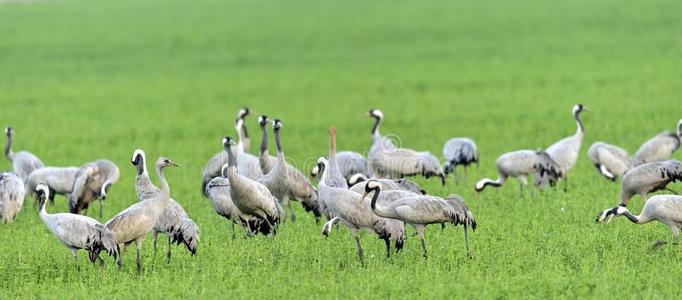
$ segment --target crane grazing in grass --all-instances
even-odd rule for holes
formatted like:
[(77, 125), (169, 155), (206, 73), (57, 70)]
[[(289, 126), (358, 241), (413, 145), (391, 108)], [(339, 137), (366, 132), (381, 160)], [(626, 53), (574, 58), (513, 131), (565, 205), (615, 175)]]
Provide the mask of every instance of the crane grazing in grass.
[[(173, 242), (177, 244), (184, 244), (193, 257), (196, 253), (199, 240), (199, 229), (195, 222), (190, 218), (184, 208), (171, 197), (168, 201), (168, 205), (164, 212), (158, 219), (153, 228), (152, 235), (154, 248), (155, 252), (158, 233), (162, 233), (168, 236), (168, 242), (167, 261), (170, 262), (171, 256), (171, 246)], [(136, 170), (136, 177), (135, 188), (139, 201), (143, 201), (156, 198), (160, 196), (161, 190), (153, 184), (149, 176), (146, 165), (146, 157), (145, 153), (141, 148), (134, 151), (131, 161)]]
[[(105, 224), (106, 228), (113, 232), (120, 247), (134, 242), (136, 245), (136, 259), (138, 274), (142, 269), (142, 264), (140, 254), (142, 243), (147, 234), (151, 232), (161, 216), (162, 216), (168, 206), (170, 195), (170, 188), (163, 171), (167, 167), (179, 167), (180, 165), (165, 157), (160, 157), (155, 164), (155, 169), (159, 180), (161, 184), (161, 192), (155, 197), (134, 204), (116, 215)], [(119, 255), (118, 263), (119, 271), (122, 267), (122, 260)]]
[(13, 173), (9, 172), (0, 172), (0, 218), (5, 224), (13, 222), (15, 220), (18, 213), (21, 209), (23, 205), (25, 196), (25, 186), (20, 177)]
[(27, 191), (33, 194), (38, 184), (43, 183), (47, 185), (50, 190), (49, 200), (53, 203), (55, 195), (59, 194), (68, 198), (72, 191), (74, 182), (79, 168), (75, 167), (43, 167), (45, 168), (38, 169), (34, 171), (29, 175), (27, 185)]
[(450, 173), (455, 174), (455, 170), (458, 165), (464, 166), (464, 177), (467, 177), (467, 172), (468, 166), (474, 163), (478, 166), (479, 162), (479, 156), (475, 142), (469, 138), (452, 138), (446, 142), (443, 148), (443, 154), (446, 162), (443, 168), (446, 176)]
[(468, 236), (468, 228), (470, 227), (475, 231), (477, 225), (473, 214), (459, 196), (452, 195), (446, 199), (442, 199), (438, 197), (422, 195), (410, 195), (395, 200), (389, 203), (381, 203), (381, 205), (377, 205), (377, 200), (381, 191), (381, 184), (371, 180), (365, 184), (365, 189), (362, 199), (372, 193), (371, 208), (374, 213), (381, 217), (398, 220), (407, 224), (414, 226), (420, 239), (424, 257), (428, 256), (424, 238), (425, 227), (430, 224), (439, 224), (450, 223), (456, 226), (463, 224), (466, 247), (469, 257), (472, 257), (469, 245)]
[(600, 174), (609, 180), (613, 181), (622, 176), (633, 167), (632, 161), (627, 151), (617, 146), (601, 142), (595, 142), (590, 147), (587, 154)]
[(45, 209), (46, 201), (49, 197), (49, 188), (43, 184), (39, 184), (36, 188), (35, 192), (37, 196), (39, 204), (39, 214), (41, 219), (51, 232), (62, 242), (64, 246), (71, 250), (73, 259), (76, 263), (78, 269), (80, 269), (77, 258), (77, 250), (82, 249), (88, 251), (90, 261), (94, 263), (99, 258), (99, 254), (104, 251), (115, 258), (120, 258), (119, 253), (119, 246), (114, 234), (108, 229), (96, 220), (90, 217), (69, 213), (65, 213), (49, 214)]
[[(626, 207), (631, 199), (634, 195), (640, 195), (645, 203), (647, 200), (647, 196), (649, 193), (661, 190), (670, 190), (666, 187), (669, 183), (682, 180), (682, 162), (675, 160), (670, 160), (661, 162), (646, 163), (633, 168), (624, 175), (621, 184), (621, 193), (619, 206)], [(597, 220), (601, 222), (605, 221), (608, 217), (609, 209), (603, 211), (598, 215)]]
[[(650, 198), (644, 205), (639, 215), (633, 215), (625, 206), (617, 206), (606, 211), (606, 218), (610, 218), (624, 215), (627, 219), (636, 224), (645, 224), (655, 220), (669, 227), (673, 234), (675, 244), (679, 244), (679, 236), (682, 225), (682, 196), (674, 195), (657, 195)], [(667, 243), (666, 241), (659, 241), (654, 243), (654, 248)], [(598, 217), (597, 222), (601, 221)]]
[(545, 151), (520, 150), (504, 154), (498, 158), (496, 162), (498, 178), (494, 180), (487, 178), (478, 181), (475, 186), (475, 191), (481, 193), (487, 186), (500, 187), (506, 182), (507, 177), (516, 177), (520, 183), (520, 197), (524, 196), (523, 188), (528, 185), (527, 177), (534, 174), (535, 176), (544, 177), (549, 181), (550, 185), (554, 185), (561, 175), (560, 168), (554, 160)]
[(14, 173), (20, 177), (26, 188), (28, 178), (31, 173), (36, 170), (45, 167), (41, 160), (31, 153), (26, 151), (22, 151), (15, 153), (12, 150), (12, 145), (14, 133), (13, 127), (5, 127), (5, 133), (7, 137), (7, 140), (4, 151), (6, 157), (12, 164)]
[(112, 162), (108, 160), (98, 160), (81, 166), (74, 177), (72, 190), (69, 196), (69, 211), (72, 213), (80, 213), (85, 210), (86, 214), (89, 205), (97, 199), (99, 199), (99, 211), (100, 219), (103, 215), (103, 207), (102, 203), (106, 198), (109, 188), (118, 181), (120, 174), (118, 167)]

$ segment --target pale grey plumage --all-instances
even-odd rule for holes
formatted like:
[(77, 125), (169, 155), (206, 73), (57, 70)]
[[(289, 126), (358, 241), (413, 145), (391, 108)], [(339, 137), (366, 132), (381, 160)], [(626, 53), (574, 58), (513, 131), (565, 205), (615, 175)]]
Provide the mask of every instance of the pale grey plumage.
[(479, 161), (479, 156), (475, 142), (469, 138), (452, 138), (446, 142), (443, 148), (443, 154), (446, 162), (443, 168), (445, 174), (454, 173), (457, 165), (462, 165), (466, 171), (470, 164), (475, 163), (478, 165)]
[[(630, 170), (623, 176), (621, 184), (621, 192), (619, 206), (627, 206), (629, 202), (634, 195), (640, 195), (645, 203), (647, 201), (647, 195), (652, 192), (666, 189), (669, 183), (682, 180), (682, 162), (675, 160), (667, 160), (669, 161), (646, 163), (635, 167)], [(606, 220), (609, 209), (601, 212), (597, 218), (600, 222)]]
[[(228, 164), (223, 166), (220, 177), (213, 178), (206, 186), (206, 193), (211, 202), (216, 213), (231, 221), (232, 225), (232, 239), (235, 239), (236, 233), (234, 225), (238, 223), (248, 230), (246, 231), (247, 235), (252, 235), (257, 232), (248, 231), (251, 228), (258, 228), (261, 221), (254, 217), (242, 213), (234, 203), (231, 196), (230, 185), (227, 175)], [(251, 222), (251, 224), (246, 223)]]
[[(228, 155), (228, 166), (227, 175), (230, 185), (231, 198), (240, 211), (249, 216), (254, 216), (259, 218), (270, 227), (269, 232), (275, 234), (280, 218), (277, 199), (270, 192), (267, 187), (257, 181), (241, 175), (237, 171), (237, 157), (232, 151), (232, 139), (226, 136), (223, 141), (224, 148)], [(256, 230), (249, 227), (250, 231)]]
[(379, 238), (385, 241), (387, 256), (390, 256), (390, 241), (395, 241), (396, 253), (402, 249), (405, 237), (405, 231), (403, 223), (399, 221), (383, 218), (378, 216), (371, 211), (369, 203), (363, 200), (360, 194), (351, 191), (347, 189), (329, 186), (326, 183), (325, 177), (329, 175), (327, 166), (329, 162), (324, 158), (318, 159), (318, 167), (322, 177), (318, 185), (319, 199), (323, 206), (330, 211), (334, 218), (324, 226), (327, 231), (323, 230), (323, 234), (327, 234), (335, 220), (340, 220), (340, 222), (349, 228), (356, 242), (358, 256), (361, 261), (363, 260), (363, 251), (360, 242), (359, 230), (362, 229), (378, 234)]
[(242, 107), (238, 112), (237, 116), (237, 120), (241, 120), (242, 121), (241, 134), (242, 138), (240, 140), (242, 144), (242, 148), (244, 152), (250, 152), (250, 146), (251, 146), (249, 134), (246, 125), (246, 117), (250, 115), (251, 112), (249, 108), (245, 107)]
[[(116, 239), (120, 246), (135, 242), (137, 255), (136, 258), (138, 272), (141, 272), (142, 265), (140, 258), (140, 251), (142, 243), (147, 234), (153, 230), (154, 226), (167, 207), (170, 199), (170, 189), (167, 181), (163, 173), (163, 169), (170, 166), (180, 166), (166, 157), (160, 157), (155, 164), (155, 169), (158, 178), (161, 184), (161, 192), (155, 197), (134, 204), (111, 218), (105, 225), (110, 230), (114, 233)], [(118, 264), (119, 270), (122, 266), (122, 261), (119, 256)]]
[(48, 214), (45, 207), (46, 201), (49, 196), (49, 188), (43, 184), (39, 184), (35, 191), (39, 199), (39, 214), (41, 219), (48, 228), (63, 245), (71, 250), (74, 259), (77, 263), (77, 250), (84, 249), (89, 252), (89, 259), (94, 263), (99, 257), (100, 251), (105, 251), (115, 258), (119, 258), (119, 246), (114, 234), (95, 219), (85, 216), (67, 213)]
[(50, 189), (50, 201), (53, 201), (55, 195), (62, 195), (68, 198), (70, 193), (72, 192), (74, 182), (79, 169), (78, 167), (43, 167), (45, 168), (38, 169), (34, 171), (29, 175), (27, 183), (27, 191), (33, 193), (38, 184), (43, 183), (47, 185)]
[[(237, 119), (235, 123), (235, 129), (239, 137), (239, 144), (233, 150), (236, 154), (236, 158), (238, 162), (238, 167), (237, 172), (241, 175), (253, 180), (257, 180), (263, 176), (259, 159), (253, 155), (244, 151), (243, 138), (243, 131), (244, 119)], [(223, 165), (228, 164), (228, 157), (225, 151), (221, 151), (210, 158), (203, 169), (201, 190), (205, 197), (206, 195), (206, 184), (212, 179), (219, 176)]]
[(12, 145), (14, 132), (12, 127), (6, 127), (5, 132), (7, 139), (5, 150), (5, 155), (12, 164), (14, 173), (21, 178), (26, 188), (27, 181), (29, 176), (33, 171), (45, 167), (41, 160), (31, 153), (26, 151), (22, 151), (15, 153), (12, 150)]
[[(560, 179), (564, 179), (564, 190), (568, 191), (568, 173), (573, 168), (577, 161), (584, 136), (584, 127), (580, 117), (581, 112), (590, 111), (581, 104), (576, 104), (572, 110), (573, 117), (577, 127), (576, 133), (557, 142), (552, 145), (545, 150), (560, 167)], [(547, 183), (546, 181), (536, 181), (538, 184), (543, 185)]]
[(119, 168), (112, 162), (108, 160), (99, 160), (86, 164), (79, 168), (74, 178), (72, 190), (69, 196), (69, 211), (76, 214), (88, 209), (89, 204), (99, 198), (99, 212), (101, 218), (103, 214), (102, 209), (102, 201), (106, 198), (109, 187), (118, 181), (120, 174)]
[(528, 185), (527, 177), (530, 175), (546, 178), (552, 186), (560, 176), (560, 168), (557, 164), (545, 151), (521, 150), (504, 154), (497, 159), (496, 163), (498, 175), (498, 179), (494, 181), (488, 178), (484, 178), (476, 183), (475, 190), (481, 192), (489, 185), (493, 187), (499, 187), (503, 185), (508, 177), (515, 177), (520, 181), (521, 195), (523, 198), (523, 190), (524, 186)]
[(18, 213), (21, 209), (23, 205), (25, 196), (25, 186), (20, 177), (13, 173), (9, 172), (0, 172), (0, 219), (5, 223), (10, 223), (14, 221)]
[(650, 162), (656, 162), (670, 159), (673, 153), (680, 148), (680, 141), (682, 138), (682, 120), (680, 120), (676, 133), (666, 131), (659, 134), (650, 139), (640, 146), (634, 156), (634, 165), (638, 165)]
[(368, 165), (367, 161), (363, 155), (359, 153), (351, 151), (341, 151), (336, 154), (337, 165), (342, 176), (348, 180), (352, 175), (357, 174), (362, 174), (369, 177), (371, 176)]
[[(168, 237), (168, 247), (167, 258), (170, 262), (171, 254), (171, 243), (184, 244), (188, 250), (192, 255), (196, 254), (198, 243), (200, 238), (199, 234), (200, 232), (198, 227), (195, 223), (188, 215), (183, 207), (171, 197), (168, 201), (168, 205), (164, 212), (158, 219), (153, 228), (152, 233), (154, 248), (156, 251), (157, 234), (162, 233)], [(134, 151), (131, 161), (136, 170), (136, 181), (135, 188), (139, 201), (143, 201), (158, 198), (161, 194), (161, 190), (153, 184), (149, 176), (146, 164), (146, 155), (142, 149), (138, 149)]]
[(385, 199), (379, 203), (378, 199), (381, 193), (381, 184), (371, 180), (365, 184), (365, 190), (362, 197), (364, 198), (368, 195), (373, 193), (370, 205), (373, 212), (379, 216), (386, 218), (394, 219), (414, 226), (421, 241), (424, 256), (427, 257), (427, 250), (425, 245), (424, 236), (425, 226), (431, 224), (438, 224), (451, 223), (456, 226), (460, 224), (464, 226), (467, 253), (471, 257), (468, 241), (468, 226), (475, 230), (477, 225), (473, 214), (463, 201), (461, 197), (454, 195), (444, 199), (433, 196), (412, 194), (405, 197), (398, 195), (393, 199)]
[[(679, 245), (679, 236), (682, 225), (682, 196), (674, 195), (657, 195), (650, 198), (644, 205), (640, 214), (636, 216), (630, 213), (626, 207), (620, 206), (615, 207), (607, 211), (607, 219), (616, 216), (625, 216), (627, 219), (636, 224), (645, 224), (655, 220), (669, 227), (672, 231), (675, 243)], [(658, 241), (653, 246), (659, 246), (666, 243), (665, 241)]]
[(372, 174), (377, 178), (384, 178), (395, 179), (402, 178), (406, 176), (421, 175), (428, 179), (433, 176), (439, 177), (443, 186), (445, 183), (445, 176), (440, 163), (436, 157), (429, 152), (418, 152), (410, 149), (400, 148), (402, 149), (384, 150), (377, 151), (374, 155), (370, 157), (368, 163)]
[(268, 148), (268, 139), (266, 127), (268, 121), (268, 117), (264, 115), (260, 115), (258, 119), (259, 125), (261, 129), (261, 142), (259, 156), (259, 161), (261, 169), (263, 174), (269, 173), (272, 168), (275, 164), (277, 160), (277, 157), (269, 155)]
[(601, 175), (610, 180), (614, 181), (619, 177), (623, 176), (632, 166), (632, 161), (627, 151), (617, 146), (601, 142), (594, 142), (588, 150), (587, 154)]
[[(399, 190), (406, 191), (421, 195), (426, 193), (418, 184), (410, 180), (406, 179), (396, 179), (398, 180), (390, 179), (371, 179), (381, 185), (382, 191), (383, 192), (395, 190)], [(351, 186), (350, 190), (357, 193), (363, 193), (365, 186), (362, 182), (358, 182)]]

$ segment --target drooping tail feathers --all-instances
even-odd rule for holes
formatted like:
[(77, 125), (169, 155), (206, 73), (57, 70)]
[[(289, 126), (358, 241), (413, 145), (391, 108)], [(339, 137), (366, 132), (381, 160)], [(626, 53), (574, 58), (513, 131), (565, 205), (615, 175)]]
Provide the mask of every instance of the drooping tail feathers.
[(192, 254), (192, 256), (196, 255), (197, 248), (200, 237), (200, 231), (198, 227), (191, 219), (182, 217), (180, 227), (176, 230), (173, 233), (172, 241), (177, 244), (183, 243), (187, 247), (188, 251)]
[(90, 259), (93, 263), (99, 257), (99, 253), (103, 251), (107, 252), (111, 257), (118, 258), (120, 249), (113, 233), (103, 225), (98, 224), (94, 226), (96, 231), (92, 236), (88, 237), (87, 244), (87, 249), (90, 254)]

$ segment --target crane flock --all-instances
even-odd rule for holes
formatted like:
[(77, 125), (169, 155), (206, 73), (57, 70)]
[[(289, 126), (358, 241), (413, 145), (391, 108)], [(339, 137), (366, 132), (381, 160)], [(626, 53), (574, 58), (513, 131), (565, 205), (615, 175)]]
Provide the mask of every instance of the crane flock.
[[(237, 139), (227, 136), (222, 139), (221, 151), (208, 159), (201, 177), (201, 193), (209, 199), (215, 212), (231, 223), (233, 241), (237, 233), (235, 225), (243, 227), (245, 237), (268, 235), (274, 238), (287, 219), (297, 220), (291, 202), (300, 202), (305, 211), (314, 215), (317, 224), (323, 216), (327, 218), (321, 233), (327, 237), (338, 222), (349, 230), (355, 242), (358, 259), (363, 262), (364, 252), (361, 243), (361, 230), (373, 234), (385, 242), (387, 258), (391, 256), (391, 243), (396, 253), (400, 252), (408, 239), (405, 226), (411, 224), (419, 238), (423, 256), (428, 257), (424, 228), (430, 224), (462, 225), (467, 255), (473, 257), (469, 239), (469, 230), (476, 231), (477, 221), (461, 195), (438, 196), (429, 194), (407, 176), (439, 177), (444, 186), (447, 174), (454, 173), (457, 166), (463, 166), (465, 178), (470, 164), (479, 165), (478, 147), (472, 138), (453, 137), (444, 144), (442, 161), (430, 152), (404, 148), (379, 132), (385, 114), (377, 108), (366, 113), (374, 121), (370, 131), (371, 143), (366, 156), (356, 151), (337, 151), (337, 130), (330, 127), (327, 154), (319, 157), (310, 177), (318, 181), (317, 186), (302, 172), (288, 162), (284, 150), (287, 143), (282, 120), (258, 116), (261, 140), (257, 156), (250, 153), (251, 143), (245, 119), (252, 113), (248, 108), (241, 108), (234, 123)], [(135, 149), (130, 160), (137, 174), (134, 183), (137, 200), (103, 224), (87, 215), (87, 209), (92, 202), (99, 200), (99, 218), (103, 216), (103, 203), (112, 185), (118, 182), (120, 171), (114, 162), (103, 159), (76, 166), (45, 166), (37, 156), (27, 151), (12, 152), (14, 129), (6, 126), (5, 154), (14, 170), (0, 173), (0, 217), (5, 224), (15, 221), (26, 197), (35, 194), (40, 217), (53, 235), (70, 250), (77, 266), (77, 249), (87, 250), (90, 261), (104, 263), (99, 254), (106, 251), (122, 269), (122, 248), (135, 243), (137, 271), (142, 272), (141, 250), (143, 241), (151, 232), (155, 252), (158, 233), (168, 237), (167, 261), (170, 262), (172, 244), (184, 244), (192, 256), (196, 255), (200, 236), (200, 228), (182, 206), (183, 199), (173, 197), (163, 170), (180, 164), (164, 157), (157, 158), (153, 166), (161, 187), (154, 185), (147, 169), (145, 151)], [(622, 215), (634, 223), (641, 224), (656, 220), (670, 227), (677, 243), (682, 225), (682, 195), (656, 195), (646, 200), (651, 192), (668, 189), (668, 184), (682, 179), (682, 162), (670, 158), (682, 141), (682, 119), (674, 132), (662, 132), (645, 142), (633, 156), (620, 147), (599, 141), (592, 144), (587, 153), (600, 175), (614, 182), (622, 177), (620, 201), (617, 206), (600, 211), (596, 222), (607, 222)], [(475, 183), (474, 192), (481, 193), (488, 187), (501, 187), (510, 176), (519, 180), (521, 198), (531, 176), (538, 190), (564, 180), (564, 191), (568, 191), (568, 175), (578, 160), (585, 132), (580, 114), (590, 110), (578, 103), (571, 110), (577, 128), (575, 134), (560, 140), (545, 149), (512, 151), (501, 155), (496, 161), (497, 179), (484, 178)], [(46, 208), (46, 201), (53, 203), (57, 194), (67, 199), (69, 212), (49, 214)], [(635, 217), (627, 208), (630, 198), (639, 194), (645, 203), (642, 213)], [(270, 155), (268, 143), (268, 123), (274, 134), (275, 156)]]

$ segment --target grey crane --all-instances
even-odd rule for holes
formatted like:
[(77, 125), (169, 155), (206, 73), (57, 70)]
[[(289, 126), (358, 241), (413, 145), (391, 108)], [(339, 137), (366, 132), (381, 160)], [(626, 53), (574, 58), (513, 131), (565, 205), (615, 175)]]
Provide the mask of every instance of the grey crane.
[(454, 195), (450, 196), (446, 199), (442, 199), (438, 197), (422, 195), (413, 195), (394, 200), (389, 203), (380, 203), (383, 205), (377, 205), (377, 200), (381, 191), (381, 184), (371, 180), (365, 184), (365, 190), (362, 198), (364, 199), (369, 193), (374, 193), (371, 200), (371, 208), (373, 212), (379, 216), (386, 218), (394, 219), (411, 225), (415, 228), (420, 239), (424, 257), (428, 256), (424, 238), (425, 227), (430, 224), (439, 224), (450, 223), (456, 226), (463, 225), (464, 229), (465, 242), (468, 256), (472, 257), (469, 245), (468, 236), (468, 227), (475, 231), (477, 224), (472, 212), (468, 208), (460, 196)]
[(13, 164), (13, 172), (21, 178), (26, 188), (26, 184), (29, 176), (33, 171), (45, 167), (41, 160), (31, 153), (26, 151), (22, 151), (15, 153), (12, 150), (12, 145), (14, 133), (13, 127), (5, 127), (5, 133), (7, 137), (7, 140), (4, 151), (6, 157)]
[(395, 240), (395, 248), (398, 253), (403, 247), (405, 236), (405, 231), (403, 223), (399, 221), (380, 217), (372, 212), (367, 202), (362, 199), (361, 195), (346, 189), (327, 185), (325, 177), (329, 175), (327, 166), (329, 162), (323, 157), (318, 159), (318, 166), (321, 176), (318, 186), (319, 198), (325, 207), (332, 212), (333, 218), (326, 223), (323, 228), (323, 234), (327, 235), (335, 222), (340, 222), (350, 229), (351, 233), (355, 240), (357, 249), (357, 254), (361, 263), (364, 263), (363, 258), (363, 250), (360, 241), (360, 229), (377, 234), (380, 239), (384, 240), (386, 247), (386, 256), (390, 257), (390, 242)]
[(39, 204), (39, 214), (41, 219), (48, 228), (62, 244), (70, 250), (78, 268), (77, 250), (82, 249), (88, 251), (90, 261), (94, 263), (99, 258), (99, 254), (104, 251), (115, 258), (120, 258), (119, 253), (119, 246), (114, 234), (108, 229), (96, 220), (86, 216), (68, 213), (63, 213), (49, 214), (45, 207), (46, 201), (49, 196), (49, 187), (43, 184), (39, 184), (36, 188), (35, 192), (37, 196)]
[(561, 175), (560, 167), (545, 151), (522, 150), (502, 154), (496, 161), (498, 175), (498, 179), (494, 180), (487, 178), (478, 181), (475, 186), (475, 191), (481, 193), (487, 186), (500, 187), (506, 182), (507, 177), (514, 177), (518, 179), (520, 183), (520, 196), (524, 197), (523, 189), (528, 183), (527, 176), (532, 175), (546, 178), (553, 186)]
[(379, 150), (374, 155), (369, 158), (369, 166), (372, 174), (377, 178), (388, 178), (393, 179), (402, 178), (406, 176), (421, 175), (428, 179), (431, 177), (436, 176), (440, 178), (443, 185), (445, 185), (445, 176), (440, 163), (436, 157), (429, 152), (419, 152), (409, 149), (402, 148), (390, 150)]
[[(631, 199), (634, 195), (640, 195), (645, 203), (649, 193), (661, 190), (666, 190), (669, 183), (682, 180), (682, 162), (675, 160), (667, 160), (669, 161), (646, 163), (635, 167), (628, 171), (623, 177), (621, 184), (620, 206), (626, 207)], [(598, 217), (599, 222), (607, 219), (608, 209), (601, 212)]]
[[(196, 255), (197, 248), (200, 237), (200, 231), (197, 225), (188, 215), (184, 208), (176, 201), (172, 198), (169, 198), (167, 207), (163, 213), (158, 219), (153, 228), (152, 237), (155, 252), (158, 233), (162, 233), (168, 236), (168, 242), (167, 261), (170, 262), (171, 256), (171, 243), (184, 244), (192, 256)], [(141, 149), (136, 149), (133, 153), (131, 161), (136, 170), (136, 177), (135, 188), (139, 201), (144, 201), (150, 199), (154, 199), (160, 196), (161, 190), (153, 184), (149, 176), (146, 164), (146, 157), (145, 152)]]
[[(313, 213), (317, 221), (319, 221), (321, 214), (317, 200), (317, 193), (309, 180), (296, 168), (286, 161), (286, 176), (287, 188), (289, 192), (288, 199), (294, 199), (300, 201), (305, 211)], [(259, 118), (259, 123), (262, 133), (262, 138), (259, 158), (262, 171), (266, 174), (270, 171), (277, 161), (277, 157), (270, 156), (268, 153), (268, 143), (266, 125), (268, 121), (268, 117), (262, 114)], [(293, 221), (296, 218), (293, 210), (289, 210)], [(290, 203), (287, 201), (287, 205)]]
[(443, 167), (444, 172), (446, 176), (450, 173), (455, 174), (455, 170), (458, 165), (463, 166), (465, 177), (466, 177), (468, 166), (474, 163), (478, 166), (479, 162), (479, 156), (476, 144), (471, 138), (450, 138), (445, 144), (443, 148), (443, 154), (446, 161)]
[[(267, 187), (270, 192), (278, 201), (281, 207), (282, 206), (286, 205), (292, 215), (292, 219), (295, 219), (288, 203), (289, 191), (289, 185), (287, 175), (287, 162), (282, 147), (280, 135), (282, 124), (278, 118), (273, 121), (273, 128), (275, 139), (277, 155), (277, 159), (269, 172), (258, 179), (260, 183)], [(279, 214), (282, 214), (281, 209)]]
[(27, 190), (32, 194), (39, 183), (43, 183), (47, 185), (50, 190), (50, 202), (54, 203), (54, 198), (57, 194), (62, 195), (68, 198), (72, 191), (74, 182), (79, 168), (75, 167), (43, 167), (45, 168), (38, 169), (34, 171), (29, 175), (27, 183)]
[(341, 174), (344, 178), (349, 179), (352, 175), (361, 174), (370, 177), (371, 175), (367, 161), (363, 155), (359, 153), (351, 151), (341, 151), (336, 154), (336, 158), (338, 167)]
[(246, 125), (245, 118), (250, 115), (251, 111), (247, 107), (243, 107), (238, 111), (237, 118), (238, 120), (242, 120), (243, 125), (242, 125), (241, 129), (242, 139), (240, 139), (240, 140), (242, 144), (242, 148), (244, 152), (250, 152), (250, 144), (251, 146), (249, 134)]
[(99, 198), (99, 211), (100, 219), (103, 215), (103, 202), (106, 198), (109, 188), (118, 181), (120, 174), (119, 168), (112, 162), (108, 160), (99, 160), (86, 164), (79, 168), (74, 178), (72, 190), (69, 197), (69, 211), (72, 213), (80, 213), (84, 210), (86, 214), (90, 203)]
[[(564, 179), (564, 191), (568, 191), (568, 174), (577, 161), (584, 136), (584, 127), (579, 115), (583, 112), (589, 112), (590, 110), (581, 104), (576, 104), (571, 111), (577, 127), (576, 133), (557, 142), (552, 145), (545, 150), (560, 167), (560, 179)], [(540, 178), (536, 178), (537, 183), (544, 185), (546, 181), (537, 181)]]
[(261, 115), (258, 119), (259, 125), (261, 129), (262, 136), (259, 155), (259, 160), (261, 168), (263, 174), (267, 174), (272, 168), (275, 164), (277, 160), (277, 157), (269, 155), (268, 150), (268, 138), (266, 126), (268, 122), (268, 117), (265, 115)]
[[(236, 158), (239, 162), (237, 172), (242, 175), (254, 180), (257, 180), (264, 175), (261, 170), (260, 161), (254, 155), (244, 152), (243, 143), (243, 131), (244, 120), (238, 118), (235, 122), (235, 128), (240, 138), (239, 144), (236, 148)], [(228, 160), (227, 154), (221, 150), (221, 151), (212, 156), (207, 162), (203, 170), (201, 191), (206, 197), (206, 184), (212, 179), (219, 176), (223, 165), (227, 164)]]
[(328, 154), (329, 155), (328, 162), (327, 176), (324, 176), (325, 184), (329, 186), (341, 188), (348, 189), (348, 185), (345, 178), (344, 178), (339, 169), (336, 159), (336, 129), (332, 127), (329, 131), (329, 135)]
[(634, 165), (638, 165), (650, 162), (655, 162), (668, 160), (676, 150), (680, 148), (680, 142), (682, 138), (682, 118), (678, 123), (676, 133), (665, 131), (655, 136), (643, 144), (637, 151), (634, 156)]
[(23, 182), (20, 177), (13, 173), (9, 172), (0, 172), (0, 218), (5, 224), (13, 222), (15, 220), (18, 213), (22, 208), (25, 196), (25, 187)]
[[(625, 206), (617, 206), (608, 210), (606, 214), (609, 219), (613, 217), (624, 216), (633, 223), (638, 224), (645, 224), (655, 220), (669, 227), (673, 234), (675, 244), (679, 244), (679, 236), (682, 225), (682, 196), (674, 195), (655, 195), (648, 200), (644, 205), (639, 215), (633, 215)], [(665, 241), (656, 241), (653, 246), (656, 247), (668, 243)], [(601, 221), (599, 218), (597, 222)]]
[(380, 126), (383, 121), (384, 116), (382, 111), (378, 109), (370, 109), (367, 114), (370, 117), (374, 119), (374, 123), (372, 129), (371, 128), (372, 144), (368, 154), (368, 158), (371, 158), (376, 152), (384, 150), (393, 150), (397, 149), (397, 148), (391, 139), (386, 137), (382, 136), (380, 132)]
[[(249, 216), (256, 216), (268, 225), (270, 231), (274, 236), (280, 218), (277, 199), (271, 193), (267, 187), (257, 181), (237, 173), (237, 159), (236, 155), (231, 148), (234, 143), (231, 137), (225, 137), (223, 140), (223, 145), (228, 156), (228, 164), (227, 177), (229, 181), (231, 198), (240, 211)], [(253, 232), (255, 228), (249, 228), (249, 231)]]
[[(141, 272), (142, 264), (140, 257), (140, 250), (142, 246), (142, 242), (148, 233), (152, 231), (159, 218), (162, 216), (168, 205), (170, 197), (170, 188), (163, 172), (166, 167), (179, 167), (180, 165), (165, 157), (160, 157), (155, 164), (155, 169), (158, 178), (161, 184), (161, 192), (155, 197), (134, 204), (116, 215), (105, 224), (106, 228), (113, 232), (116, 239), (120, 247), (134, 242), (136, 246), (136, 261), (138, 273)], [(119, 271), (122, 267), (122, 260), (119, 255), (118, 263)]]
[[(258, 229), (269, 230), (268, 226), (261, 226), (262, 221), (255, 217), (251, 217), (241, 212), (237, 206), (234, 203), (231, 197), (230, 184), (227, 176), (228, 164), (225, 164), (221, 171), (221, 176), (212, 179), (207, 185), (207, 189), (206, 193), (211, 201), (214, 209), (217, 214), (231, 221), (232, 227), (232, 239), (236, 239), (235, 223), (239, 223), (247, 230), (245, 235), (251, 236), (257, 233), (256, 231), (252, 232), (251, 229)], [(265, 234), (269, 232), (262, 232)]]
[(623, 176), (628, 170), (632, 168), (632, 161), (627, 152), (627, 151), (617, 146), (601, 142), (594, 142), (588, 150), (587, 154), (600, 174), (609, 180), (614, 181), (619, 177)]

